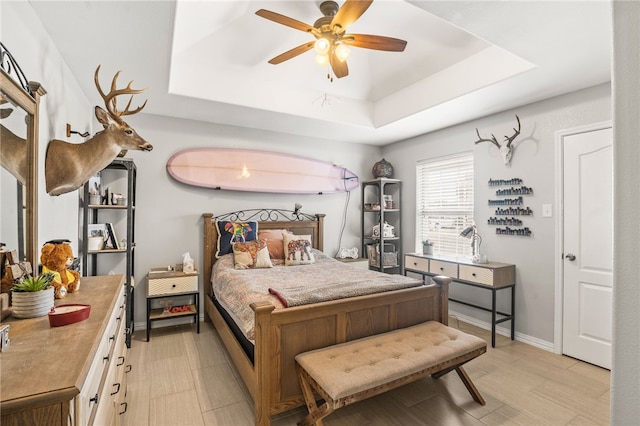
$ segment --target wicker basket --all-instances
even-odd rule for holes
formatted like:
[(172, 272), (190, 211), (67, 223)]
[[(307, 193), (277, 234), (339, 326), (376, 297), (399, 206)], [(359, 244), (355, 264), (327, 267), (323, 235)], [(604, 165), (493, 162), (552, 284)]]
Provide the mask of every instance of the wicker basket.
[[(384, 267), (392, 267), (398, 265), (398, 255), (393, 244), (384, 244), (384, 251), (382, 254), (382, 261)], [(368, 245), (368, 252), (369, 266), (380, 267), (379, 262), (379, 244)]]

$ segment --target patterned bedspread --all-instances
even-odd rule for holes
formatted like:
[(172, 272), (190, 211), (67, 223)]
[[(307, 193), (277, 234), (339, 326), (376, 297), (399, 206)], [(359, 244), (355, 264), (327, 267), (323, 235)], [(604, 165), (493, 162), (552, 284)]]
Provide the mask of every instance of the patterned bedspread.
[(264, 269), (239, 270), (234, 268), (232, 254), (225, 255), (216, 262), (213, 267), (212, 279), (214, 295), (239, 326), (247, 338), (253, 342), (254, 338), (254, 313), (250, 306), (251, 303), (262, 301), (270, 303), (277, 309), (285, 309), (284, 305), (278, 297), (268, 292), (270, 288), (274, 289), (284, 297), (292, 298), (288, 305), (299, 305), (400, 289), (422, 285), (421, 280), (400, 275), (385, 274), (356, 267), (338, 261), (314, 249), (316, 263), (309, 265), (286, 266), (282, 265)]

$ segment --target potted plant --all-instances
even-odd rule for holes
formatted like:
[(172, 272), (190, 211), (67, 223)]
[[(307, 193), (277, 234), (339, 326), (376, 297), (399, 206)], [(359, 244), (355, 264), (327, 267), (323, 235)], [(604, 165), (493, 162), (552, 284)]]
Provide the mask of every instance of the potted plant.
[(16, 284), (11, 288), (12, 294), (12, 306), (13, 316), (17, 318), (32, 318), (47, 315), (54, 305), (54, 287), (51, 286), (54, 276), (52, 272), (47, 272), (36, 277), (32, 276), (28, 276)]
[(433, 255), (433, 243), (428, 240), (424, 240), (423, 242), (422, 240), (423, 250), (423, 254), (426, 255)]

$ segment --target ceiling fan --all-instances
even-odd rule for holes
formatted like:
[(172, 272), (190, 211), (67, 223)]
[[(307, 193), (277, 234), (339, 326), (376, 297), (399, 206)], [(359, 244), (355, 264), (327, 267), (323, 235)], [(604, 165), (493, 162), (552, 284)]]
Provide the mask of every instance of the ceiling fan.
[(279, 64), (314, 48), (317, 54), (315, 60), (320, 65), (330, 65), (336, 78), (341, 78), (348, 75), (348, 68), (346, 60), (350, 52), (348, 46), (364, 48), (375, 50), (400, 52), (404, 50), (407, 42), (400, 39), (376, 35), (358, 34), (347, 34), (346, 31), (369, 7), (374, 0), (346, 0), (340, 8), (335, 1), (328, 0), (320, 3), (320, 10), (324, 16), (315, 21), (312, 26), (292, 18), (264, 9), (257, 10), (256, 15), (283, 25), (312, 34), (317, 40), (305, 43), (279, 55), (268, 61), (272, 64)]

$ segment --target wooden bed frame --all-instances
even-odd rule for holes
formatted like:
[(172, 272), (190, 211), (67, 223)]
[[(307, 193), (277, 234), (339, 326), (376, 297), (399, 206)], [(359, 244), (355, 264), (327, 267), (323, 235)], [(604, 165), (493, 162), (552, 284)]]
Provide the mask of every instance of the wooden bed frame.
[(203, 214), (204, 221), (203, 270), (205, 294), (204, 303), (207, 314), (217, 331), (253, 399), (256, 425), (269, 425), (271, 416), (304, 405), (305, 401), (299, 386), (295, 368), (295, 356), (300, 353), (433, 320), (439, 321), (446, 325), (448, 320), (448, 285), (435, 284), (370, 295), (277, 310), (273, 305), (266, 303), (251, 304), (255, 314), (255, 334), (254, 361), (245, 352), (211, 298), (211, 275), (217, 244), (216, 219), (227, 220), (259, 221), (258, 229), (287, 229), (298, 235), (312, 235), (313, 247), (323, 251), (323, 213), (313, 216), (295, 212), (278, 210), (248, 210), (215, 217), (210, 213)]

